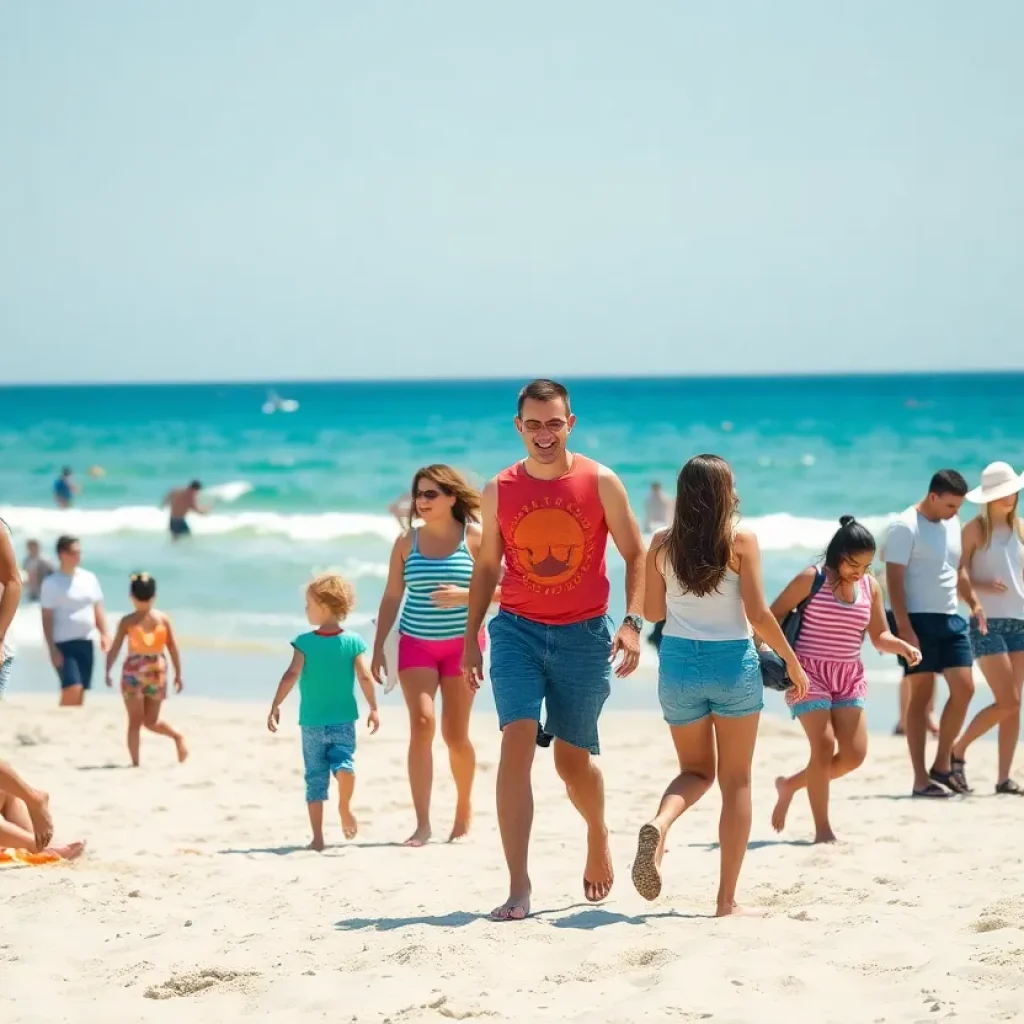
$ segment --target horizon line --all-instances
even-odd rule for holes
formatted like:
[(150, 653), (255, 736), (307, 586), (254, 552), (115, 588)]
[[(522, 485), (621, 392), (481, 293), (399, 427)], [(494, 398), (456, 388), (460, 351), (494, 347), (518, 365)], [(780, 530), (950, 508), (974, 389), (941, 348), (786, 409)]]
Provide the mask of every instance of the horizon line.
[[(216, 379), (202, 380), (177, 379), (149, 380), (114, 379), (87, 381), (24, 381), (0, 383), (0, 392), (24, 389), (63, 388), (139, 387), (146, 388), (171, 387), (212, 387), (257, 386), (271, 388), (295, 385), (331, 385), (342, 384), (365, 385), (425, 385), (443, 383), (507, 383), (526, 382), (533, 379), (525, 375), (517, 376), (494, 375), (490, 376), (448, 376), (386, 377), (364, 376), (327, 378), (321, 377)], [(915, 377), (919, 379), (974, 378), (998, 376), (1024, 376), (1024, 366), (994, 369), (957, 369), (922, 371), (905, 369), (882, 372), (802, 371), (787, 373), (736, 373), (730, 374), (699, 372), (690, 374), (642, 374), (625, 376), (612, 374), (556, 375), (576, 383), (617, 381), (623, 383), (686, 381), (722, 382), (727, 381), (769, 381), (792, 379), (827, 381), (846, 380), (877, 380)]]

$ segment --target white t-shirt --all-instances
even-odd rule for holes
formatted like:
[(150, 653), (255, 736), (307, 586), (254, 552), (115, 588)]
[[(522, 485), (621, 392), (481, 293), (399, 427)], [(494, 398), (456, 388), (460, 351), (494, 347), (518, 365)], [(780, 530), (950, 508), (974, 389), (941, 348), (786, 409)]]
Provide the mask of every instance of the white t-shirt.
[(905, 594), (908, 613), (928, 613), (954, 615), (958, 613), (957, 581), (962, 548), (960, 523), (957, 517), (933, 523), (925, 517), (914, 506), (906, 510), (891, 524), (884, 548), (883, 557), (885, 562), (905, 566)]
[(103, 601), (103, 594), (98, 580), (94, 574), (78, 567), (71, 576), (59, 571), (46, 577), (42, 583), (40, 600), (42, 609), (53, 611), (53, 639), (55, 643), (91, 639), (96, 631), (95, 605)]

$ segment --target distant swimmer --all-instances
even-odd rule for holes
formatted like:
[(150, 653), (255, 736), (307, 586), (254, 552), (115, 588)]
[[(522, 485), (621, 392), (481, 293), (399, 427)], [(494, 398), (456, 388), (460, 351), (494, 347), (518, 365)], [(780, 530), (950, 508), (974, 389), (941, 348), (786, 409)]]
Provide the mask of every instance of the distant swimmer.
[(645, 532), (649, 533), (663, 528), (671, 523), (672, 519), (674, 502), (664, 492), (660, 482), (656, 481), (651, 484), (645, 504)]
[(74, 497), (79, 491), (79, 487), (73, 480), (73, 471), (71, 467), (64, 466), (60, 475), (54, 482), (53, 487), (54, 501), (59, 508), (67, 508), (71, 507)]
[(24, 588), (23, 592), (29, 601), (39, 601), (41, 593), (42, 581), (55, 570), (52, 563), (41, 555), (39, 541), (30, 539), (27, 543), (26, 556), (22, 563), (22, 568), (24, 572)]
[(169, 529), (172, 539), (176, 540), (191, 533), (187, 518), (190, 511), (203, 515), (210, 513), (210, 508), (199, 504), (199, 495), (203, 485), (197, 480), (193, 480), (188, 486), (171, 490), (162, 501), (161, 507), (169, 507), (170, 514), (169, 523)]

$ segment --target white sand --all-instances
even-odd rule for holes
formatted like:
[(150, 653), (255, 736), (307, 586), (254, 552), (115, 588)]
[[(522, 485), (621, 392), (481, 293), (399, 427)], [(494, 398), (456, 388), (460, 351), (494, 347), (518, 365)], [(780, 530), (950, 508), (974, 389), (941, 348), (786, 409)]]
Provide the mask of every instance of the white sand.
[[(710, 920), (717, 877), (717, 797), (713, 792), (671, 834), (663, 898), (648, 906), (628, 880), (637, 829), (650, 814), (674, 768), (667, 731), (653, 714), (613, 713), (603, 722), (610, 822), (618, 879), (610, 900), (596, 909), (582, 900), (583, 828), (561, 792), (548, 751), (538, 751), (533, 866), (536, 918), (521, 924), (494, 924), (482, 916), (505, 896), (503, 865), (492, 807), (498, 735), (490, 714), (473, 723), (480, 761), (476, 823), (470, 842), (411, 850), (392, 846), (412, 829), (404, 769), (405, 724), (401, 712), (389, 712), (378, 738), (359, 737), (357, 804), (362, 834), (346, 846), (333, 815), (327, 853), (290, 852), (308, 841), (298, 736), (291, 719), (277, 738), (265, 732), (265, 707), (170, 701), (167, 716), (186, 730), (194, 756), (179, 768), (168, 740), (144, 734), (142, 769), (127, 770), (119, 704), (96, 700), (81, 713), (57, 711), (50, 699), (20, 697), (0, 706), (0, 749), (28, 778), (51, 790), (60, 838), (86, 837), (91, 849), (76, 865), (0, 869), (0, 1021), (204, 1021), (441, 1021), (482, 1017), (490, 1020), (792, 1022), (1024, 1021), (1024, 800), (992, 797), (995, 746), (978, 746), (970, 767), (979, 796), (950, 802), (910, 801), (905, 749), (897, 739), (876, 738), (864, 769), (836, 787), (833, 825), (848, 844), (824, 849), (805, 845), (811, 823), (804, 799), (795, 801), (786, 843), (778, 843), (769, 826), (775, 774), (797, 767), (806, 750), (796, 727), (765, 721), (756, 759), (754, 828), (740, 898), (768, 915), (761, 919)], [(434, 827), (445, 836), (454, 799), (439, 745)]]

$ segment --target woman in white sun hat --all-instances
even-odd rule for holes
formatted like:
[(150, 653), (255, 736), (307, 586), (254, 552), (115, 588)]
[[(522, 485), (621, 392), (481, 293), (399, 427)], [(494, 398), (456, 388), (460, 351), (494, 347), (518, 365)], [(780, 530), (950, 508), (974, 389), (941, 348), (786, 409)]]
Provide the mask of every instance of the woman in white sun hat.
[(996, 792), (1000, 794), (1024, 795), (1024, 789), (1011, 778), (1011, 766), (1020, 731), (1020, 709), (1024, 672), (1024, 522), (1018, 515), (1019, 492), (1024, 488), (1024, 474), (1017, 474), (1009, 464), (995, 461), (983, 470), (980, 486), (966, 494), (967, 500), (984, 507), (981, 513), (963, 527), (961, 564), (979, 598), (985, 621), (971, 620), (970, 639), (975, 657), (996, 701), (978, 713), (952, 748), (953, 769), (964, 779), (965, 754), (970, 744), (998, 724), (998, 772)]

